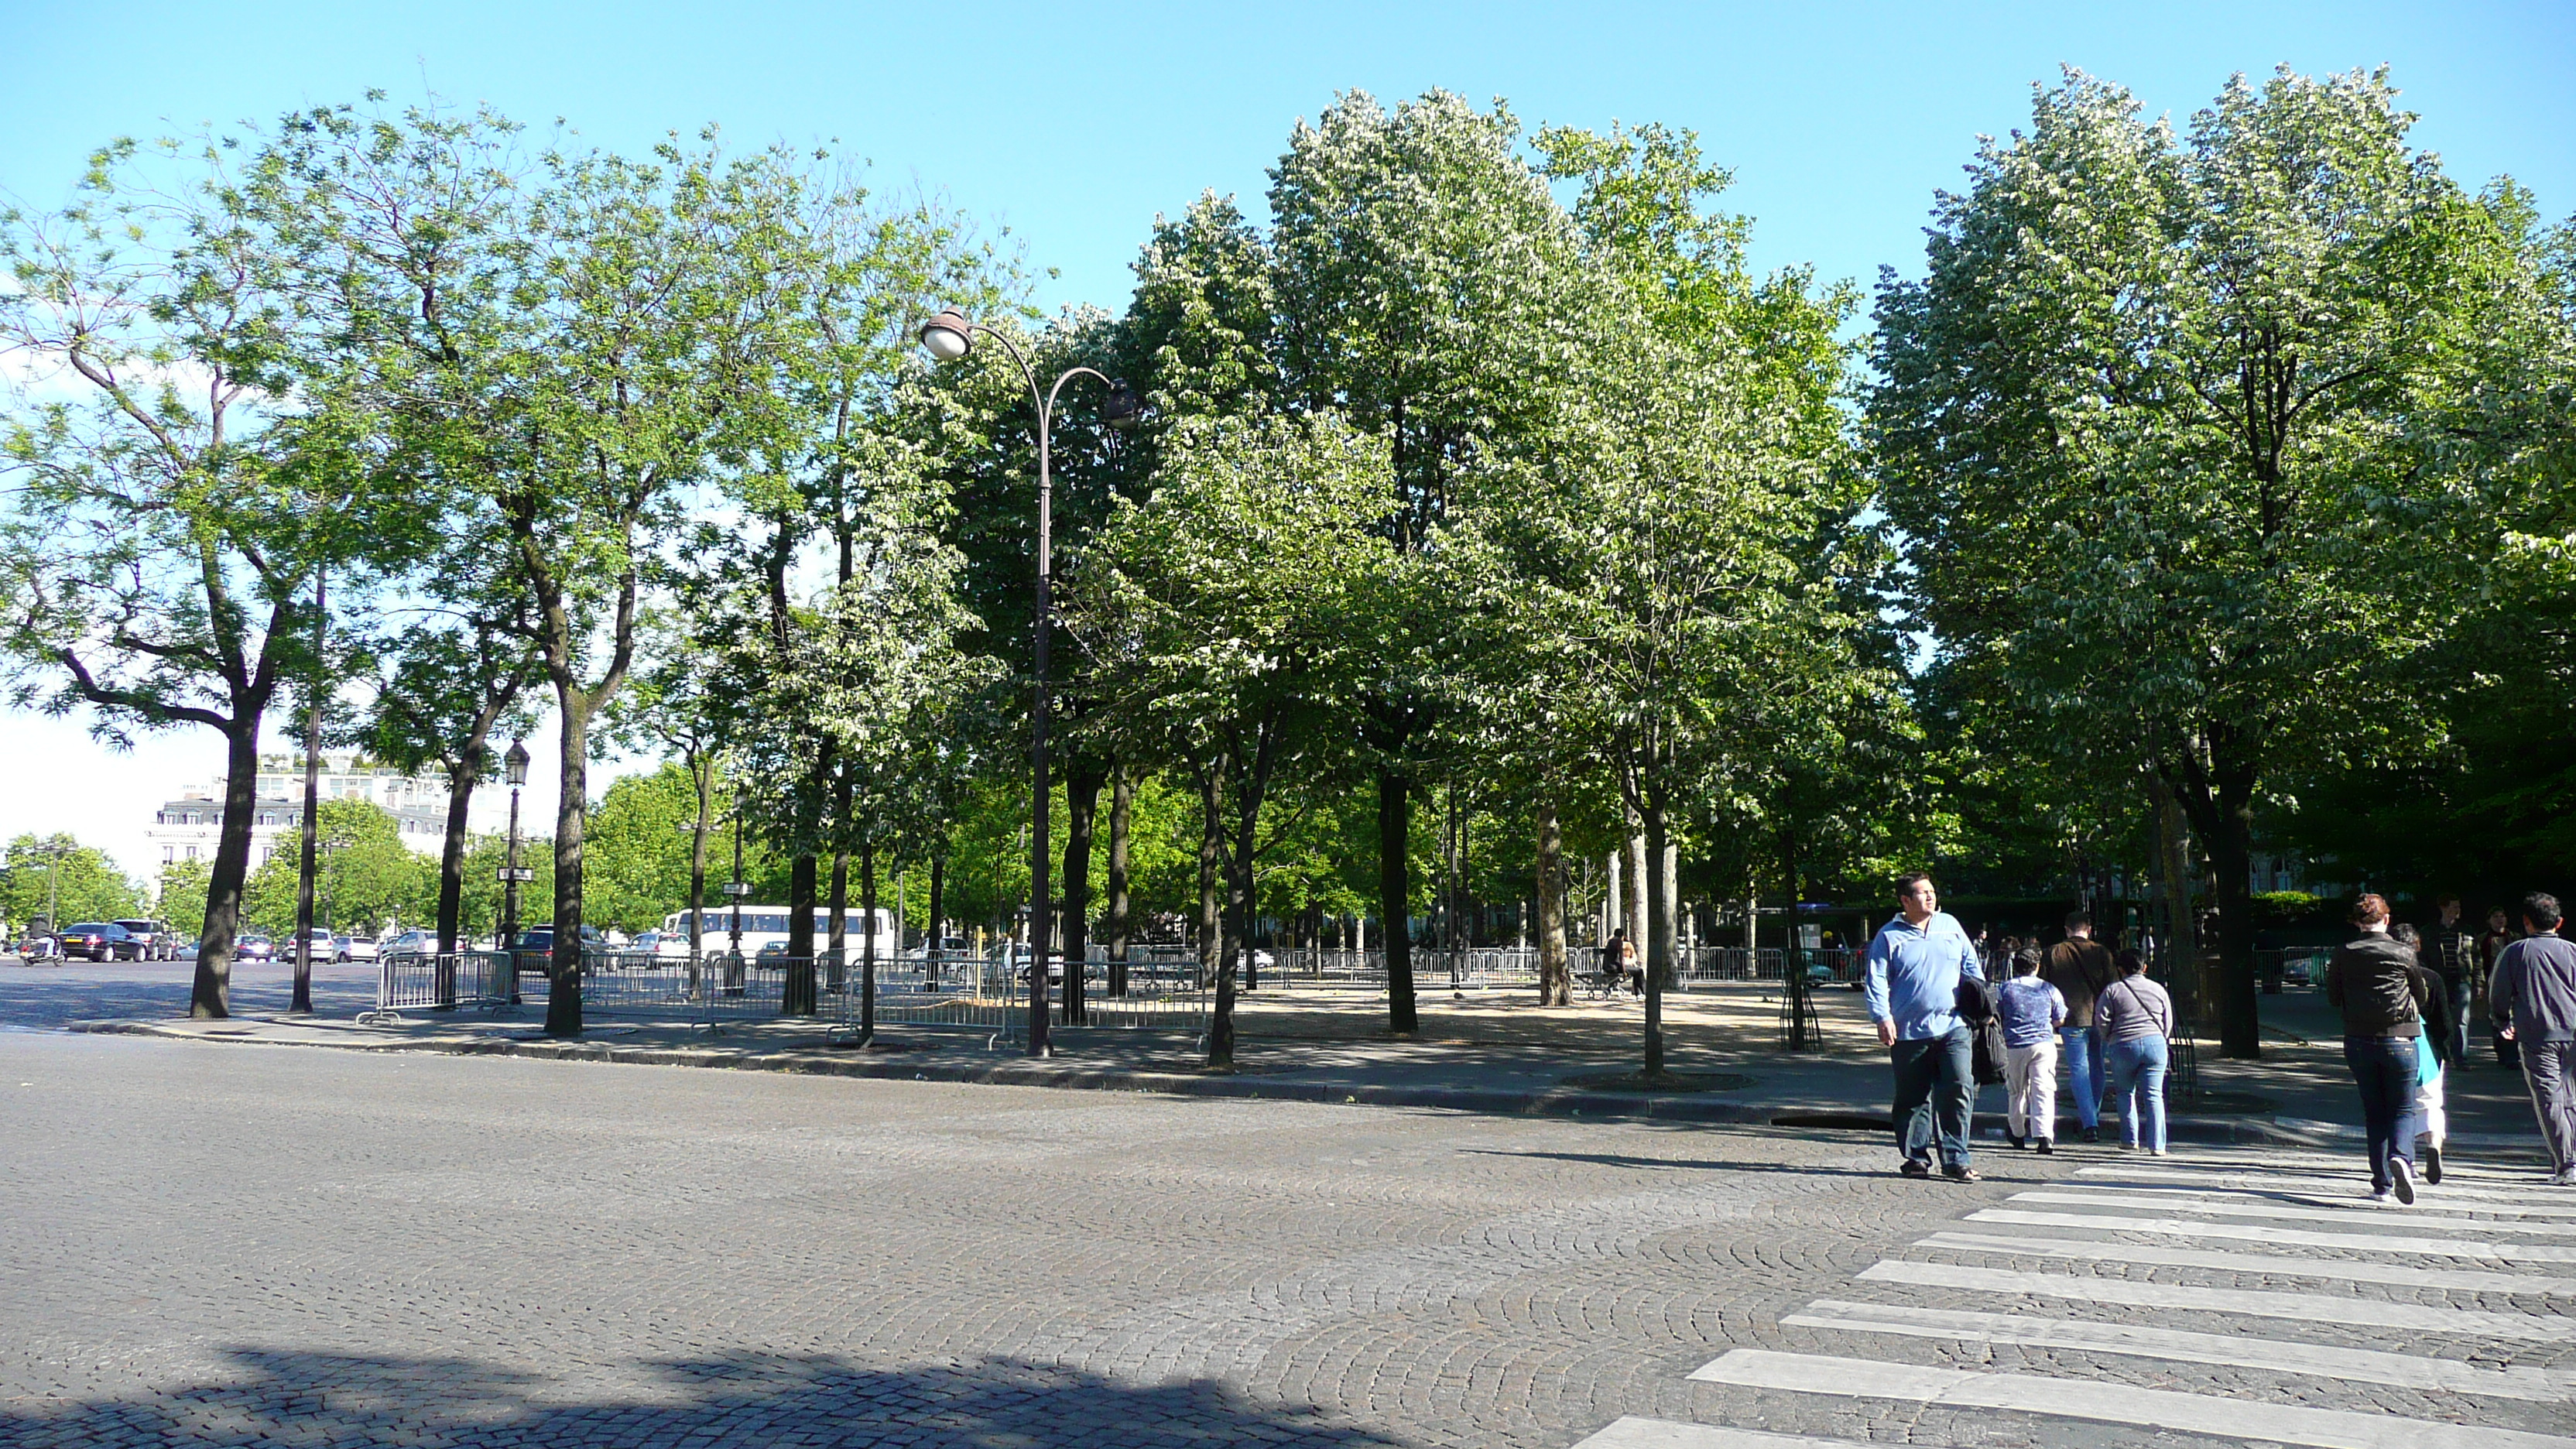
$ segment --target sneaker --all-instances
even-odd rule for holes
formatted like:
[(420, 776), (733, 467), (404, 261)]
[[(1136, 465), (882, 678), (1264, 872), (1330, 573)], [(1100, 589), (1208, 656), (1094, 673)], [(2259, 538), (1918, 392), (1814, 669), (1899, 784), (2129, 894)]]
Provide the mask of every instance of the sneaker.
[(1982, 1181), (1982, 1175), (1970, 1165), (1944, 1166), (1943, 1171), (1944, 1176), (1953, 1181), (1964, 1183), (1973, 1183)]
[(2081, 1129), (2082, 1140), (2087, 1143), (2098, 1143), (2100, 1140), (2098, 1127), (2092, 1126), (2086, 1126)]
[(2372, 1204), (2382, 1206), (2390, 1205), (2393, 1201), (2392, 1193), (2386, 1189), (2377, 1189), (2370, 1194), (2369, 1200)]
[(2005, 1135), (2006, 1141), (2013, 1150), (2023, 1150), (2025, 1145), (2025, 1139), (2008, 1131)]
[(2164, 1157), (2168, 1155), (2168, 1149), (2161, 1147), (2151, 1149), (2152, 1155), (2156, 1157)]
[(2411, 1164), (2404, 1157), (2391, 1157), (2390, 1162), (2394, 1193), (2400, 1204), (2411, 1205), (2417, 1200)]
[(2442, 1181), (2443, 1163), (2441, 1148), (2438, 1144), (2427, 1142), (2422, 1149), (2424, 1181), (2428, 1184), (2438, 1185)]
[(2549, 1181), (2555, 1185), (2576, 1187), (2576, 1165), (2572, 1165), (2556, 1173)]
[(1910, 1178), (1928, 1178), (1930, 1174), (1930, 1165), (1926, 1160), (1909, 1158), (1903, 1161), (1900, 1168), (1901, 1175)]
[(2043, 1137), (2036, 1140), (2035, 1148), (2037, 1153), (2041, 1155), (2053, 1155), (2054, 1151), (2052, 1139)]

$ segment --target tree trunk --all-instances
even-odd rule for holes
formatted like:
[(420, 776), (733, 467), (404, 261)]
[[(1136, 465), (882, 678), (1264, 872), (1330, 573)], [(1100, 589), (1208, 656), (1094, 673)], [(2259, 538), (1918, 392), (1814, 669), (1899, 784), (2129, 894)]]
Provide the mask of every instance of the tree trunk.
[[(849, 872), (849, 854), (845, 851), (835, 851), (832, 856), (828, 879), (826, 908), (828, 929), (825, 985), (830, 991), (838, 992), (846, 989), (846, 949)], [(868, 920), (872, 930), (873, 920), (871, 916)], [(846, 819), (846, 809), (841, 818)]]
[(814, 955), (814, 913), (819, 901), (819, 861), (810, 850), (794, 856), (790, 865), (789, 936), (782, 991), (781, 1015), (812, 1016), (818, 1014), (818, 986)]
[[(304, 790), (299, 835), (299, 861), (296, 910), (296, 936), (290, 1013), (311, 1013), (312, 930), (315, 924), (315, 891), (318, 876), (319, 786), (321, 731), (321, 711), (318, 690), (306, 704)], [(319, 591), (317, 583), (316, 657), (321, 653)]]
[(1223, 834), (1223, 825), (1215, 765), (1201, 769), (1202, 827), (1198, 867), (1200, 896), (1198, 920), (1200, 971), (1200, 984), (1203, 989), (1216, 984), (1218, 971), (1223, 959), (1219, 893)]
[[(1621, 904), (1621, 931), (1632, 941), (1642, 944), (1650, 928), (1647, 914), (1649, 842), (1640, 829), (1626, 843), (1623, 849), (1623, 898)], [(1635, 811), (1629, 811), (1628, 822), (1633, 828), (1639, 825)]]
[[(457, 951), (461, 925), (463, 866), (469, 829), (470, 801), (480, 775), (479, 749), (463, 755), (448, 769), (450, 796), (443, 836), (437, 908), (437, 953), (443, 957)], [(452, 994), (442, 994), (442, 1000), (452, 1000)]]
[(1411, 1035), (1419, 1031), (1415, 984), (1411, 967), (1409, 922), (1411, 798), (1408, 780), (1383, 766), (1377, 773), (1379, 841), (1379, 902), (1382, 920), (1382, 942), (1389, 996), (1389, 1030), (1398, 1035)]
[(2197, 941), (2190, 903), (2188, 844), (2181, 807), (2159, 775), (2148, 772), (2156, 809), (2158, 864), (2167, 919), (2164, 935), (2164, 975), (2198, 1008), (2199, 983), (2197, 979)]
[(2221, 958), (2218, 1011), (2222, 1055), (2233, 1058), (2252, 1059), (2260, 1057), (2258, 988), (2251, 907), (2250, 866), (2252, 791), (2250, 778), (2240, 781), (2222, 776), (2218, 806), (2220, 827), (2212, 843), (2217, 886)]
[[(1644, 1074), (1650, 1078), (1664, 1073), (1665, 1051), (1662, 1022), (1662, 995), (1673, 968), (1674, 934), (1671, 902), (1663, 871), (1635, 872), (1646, 875), (1646, 990), (1644, 1024)], [(1667, 843), (1665, 812), (1659, 803), (1650, 800), (1641, 811), (1645, 828), (1642, 851), (1632, 850), (1632, 871), (1646, 859), (1662, 860)]]
[(1107, 929), (1111, 996), (1124, 998), (1128, 991), (1127, 970), (1130, 945), (1129, 840), (1135, 785), (1132, 770), (1122, 762), (1113, 768), (1108, 875)]
[(584, 1031), (581, 988), (584, 845), (586, 810), (587, 730), (592, 702), (560, 676), (558, 680), (560, 769), (554, 850), (554, 932), (548, 973), (549, 981), (545, 1034), (558, 1037), (578, 1036)]
[(1536, 865), (1537, 909), (1539, 933), (1539, 990), (1541, 1005), (1562, 1006), (1570, 1003), (1570, 972), (1565, 924), (1565, 870), (1558, 808), (1552, 799), (1540, 806), (1538, 818), (1538, 845)]
[(1068, 837), (1063, 860), (1061, 888), (1066, 976), (1064, 1016), (1068, 1023), (1081, 1023), (1087, 1015), (1082, 974), (1088, 952), (1091, 905), (1090, 868), (1099, 794), (1110, 773), (1092, 756), (1078, 754), (1067, 757), (1065, 771)]
[(862, 1042), (872, 1041), (874, 1036), (877, 980), (877, 937), (874, 927), (878, 898), (878, 883), (872, 841), (863, 840), (860, 848), (862, 903), (862, 948), (860, 1038)]
[(206, 911), (191, 988), (190, 1017), (198, 1019), (229, 1018), (229, 980), (243, 889), (247, 877), (259, 768), (257, 741), (260, 710), (239, 709), (226, 733), (227, 765), (224, 808), (215, 857), (209, 875)]
[(689, 985), (693, 1000), (702, 985), (704, 946), (706, 862), (712, 825), (714, 762), (711, 754), (693, 752), (689, 763), (697, 793), (697, 812), (692, 830), (689, 917), (690, 944)]

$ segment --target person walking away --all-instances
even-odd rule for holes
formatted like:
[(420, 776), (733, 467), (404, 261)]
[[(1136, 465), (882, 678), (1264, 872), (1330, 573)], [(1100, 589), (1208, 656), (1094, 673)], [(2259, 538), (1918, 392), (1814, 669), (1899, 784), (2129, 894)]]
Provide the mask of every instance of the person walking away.
[(2168, 1153), (2164, 1087), (2170, 1061), (2173, 1008), (2168, 992), (2146, 976), (2146, 960), (2137, 950), (2122, 950), (2115, 961), (2121, 977), (2106, 988), (2096, 1003), (2097, 1022), (2105, 1043), (2104, 1060), (2112, 1097), (2120, 1106), (2123, 1148), (2131, 1151), (2144, 1147), (2158, 1157)]
[[(2499, 907), (2490, 910), (2487, 917), (2488, 930), (2478, 940), (2478, 958), (2481, 978), (2489, 985), (2489, 1020), (2494, 1022), (2492, 985), (2494, 972), (2504, 950), (2521, 937), (2510, 928), (2506, 909)], [(2491, 1032), (2492, 1045), (2499, 1066), (2508, 1069), (2518, 1068), (2518, 1055), (2513, 1041), (2500, 1027)]]
[(2066, 939), (2049, 950), (2043, 975), (2065, 1001), (2067, 1014), (2060, 1035), (2063, 1062), (2084, 1142), (2097, 1142), (2100, 1105), (2104, 1087), (2102, 1059), (2094, 1039), (2096, 1000), (2118, 975), (2110, 950), (2092, 939), (2092, 921), (2080, 910), (2065, 918)]
[(1878, 932), (1868, 947), (1864, 985), (1866, 1008), (1891, 1056), (1894, 1126), (1902, 1156), (1900, 1172), (1909, 1177), (1928, 1177), (1936, 1144), (1945, 1177), (1966, 1183), (1981, 1180), (1968, 1158), (1974, 1085), (1972, 1036), (1956, 1009), (1960, 979), (1984, 980), (1971, 939), (1953, 917), (1939, 911), (1937, 892), (1930, 876), (1917, 872), (1900, 877), (1897, 899), (1901, 912)]
[(2412, 1143), (2399, 1140), (2399, 1129), (2413, 1102), (2417, 1072), (2415, 1039), (2422, 1033), (2422, 1002), (2419, 998), (2413, 951), (2389, 936), (2389, 909), (2383, 897), (2368, 892), (2357, 899), (2351, 919), (2360, 934), (2334, 951), (2325, 975), (2326, 998), (2344, 1017), (2346, 1059), (2360, 1093), (2370, 1156), (2373, 1202), (2414, 1203)]
[(2014, 976), (1998, 990), (1998, 1007), (2006, 1048), (2007, 1096), (2007, 1141), (2018, 1151), (2028, 1138), (2040, 1154), (2053, 1154), (2058, 1030), (2069, 1015), (2062, 993), (2042, 977), (2043, 955), (2037, 948), (2024, 948), (2014, 959)]
[(2447, 1122), (2444, 1097), (2448, 1065), (2458, 1060), (2454, 1050), (2464, 1050), (2465, 1035), (2450, 1013), (2451, 998), (2443, 980), (2425, 963), (2429, 950), (2414, 927), (2403, 924), (2392, 927), (2391, 938), (2417, 952), (2413, 989), (2423, 1005), (2423, 1031), (2417, 1038), (2417, 1087), (2399, 1132), (2400, 1140), (2415, 1148), (2425, 1184), (2441, 1183)]
[(2561, 935), (2562, 915), (2558, 899), (2542, 892), (2526, 896), (2521, 909), (2527, 935), (2502, 948), (2489, 984), (2491, 1015), (2501, 1037), (2514, 1045), (2553, 1166), (2553, 1182), (2576, 1187), (2576, 946)]
[(2437, 902), (2437, 917), (2426, 932), (2419, 950), (2420, 961), (2441, 984), (2447, 1025), (2440, 1038), (2438, 1057), (2447, 1065), (2459, 1064), (2467, 1055), (2470, 1014), (2479, 964), (2476, 944), (2463, 927), (2461, 903), (2456, 895), (2442, 895)]

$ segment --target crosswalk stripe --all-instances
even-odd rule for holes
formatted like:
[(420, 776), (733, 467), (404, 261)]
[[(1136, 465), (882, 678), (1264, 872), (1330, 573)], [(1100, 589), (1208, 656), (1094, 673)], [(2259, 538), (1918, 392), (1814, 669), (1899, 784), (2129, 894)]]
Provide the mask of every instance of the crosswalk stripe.
[(2426, 1307), (2409, 1302), (2369, 1302), (2324, 1294), (2287, 1294), (2266, 1289), (2207, 1289), (2189, 1284), (2153, 1284), (2072, 1274), (2034, 1274), (2024, 1269), (1972, 1269), (1964, 1263), (1913, 1263), (1892, 1257), (1859, 1271), (1861, 1281), (2028, 1297), (2059, 1297), (2077, 1302), (2121, 1302), (2138, 1307), (2169, 1307), (2186, 1312), (2231, 1312), (2244, 1318), (2285, 1318), (2303, 1323), (2338, 1323), (2418, 1333), (2453, 1333), (2470, 1338), (2514, 1338), (2525, 1343), (2576, 1343), (2576, 1318), (2546, 1318), (2514, 1312), (2482, 1312), (2471, 1307)]
[(2172, 1431), (2266, 1440), (2321, 1449), (2576, 1449), (2576, 1440), (2535, 1433), (2395, 1417), (2383, 1413), (2331, 1410), (2141, 1388), (2092, 1380), (1974, 1372), (1737, 1347), (1690, 1374), (1693, 1380), (1745, 1387), (2017, 1411)]
[(2170, 1236), (2204, 1237), (2316, 1247), (2527, 1262), (2576, 1262), (2576, 1245), (2505, 1243), (2406, 1237), (2392, 1235), (2319, 1232), (2254, 1224), (2204, 1222), (2119, 1216), (1996, 1209), (1983, 1209), (1967, 1214), (1967, 1221), (2078, 1228), (2095, 1232), (2136, 1232)]
[(1853, 1441), (1784, 1434), (1626, 1416), (1579, 1442), (1573, 1449), (1867, 1449)]
[(2052, 1298), (2366, 1327), (2531, 1342), (2576, 1342), (2576, 1317), (2504, 1314), (2484, 1311), (2358, 1300), (2350, 1297), (2154, 1283), (2086, 1275), (1885, 1259), (1855, 1275), (1859, 1280), (2003, 1295)]
[[(2345, 1208), (2307, 1207), (2248, 1200), (2204, 1201), (2168, 1194), (2153, 1197), (2130, 1193), (2041, 1190), (2014, 1193), (2009, 1200), (2073, 1205), (2129, 1208), (2152, 1207), (2160, 1211), (2257, 1218), (2269, 1220), (2338, 1223), (2360, 1221), (2387, 1222), (2398, 1216), (2387, 1208), (2363, 1202)], [(2576, 1223), (2454, 1219), (2414, 1211), (2401, 1216), (2411, 1230), (2449, 1232), (2497, 1232), (2532, 1235), (2576, 1236)]]
[(2546, 1402), (2564, 1402), (2576, 1395), (2576, 1372), (2534, 1368), (2483, 1368), (2459, 1361), (2325, 1345), (2163, 1329), (2147, 1326), (1819, 1299), (1780, 1321), (1794, 1326), (2146, 1356), (2166, 1360), (2260, 1369), (2402, 1387)]
[(2513, 1292), (2576, 1298), (2576, 1278), (2340, 1260), (2326, 1260), (2047, 1238), (1994, 1236), (1936, 1232), (1913, 1246), (1963, 1252), (2117, 1262), (2275, 1276), (2292, 1276), (2471, 1292)]
[[(2280, 1175), (2243, 1172), (2219, 1174), (2196, 1170), (2177, 1171), (2145, 1166), (2107, 1166), (2080, 1168), (2075, 1177), (2091, 1182), (2115, 1183), (2146, 1189), (2160, 1184), (2178, 1191), (2253, 1191), (2270, 1190), (2356, 1196), (2366, 1190), (2367, 1172), (2345, 1177), (2313, 1175)], [(2419, 1183), (2419, 1206), (2442, 1205), (2467, 1209), (2470, 1204), (2497, 1204), (2473, 1210), (2576, 1218), (2576, 1195), (2559, 1188), (2510, 1189), (2460, 1186), (2447, 1174), (2439, 1187)]]
[[(2383, 1211), (2370, 1201), (2363, 1186), (2350, 1183), (2307, 1185), (2296, 1179), (2248, 1179), (2219, 1182), (2161, 1182), (2091, 1177), (2063, 1183), (2063, 1187), (2142, 1195), (2140, 1200), (2151, 1202), (2186, 1197), (2265, 1200), (2366, 1213)], [(2484, 1214), (2495, 1218), (2549, 1222), (2576, 1218), (2576, 1207), (2534, 1206), (2482, 1196), (2463, 1196), (2464, 1192), (2426, 1187), (2418, 1183), (2418, 1201), (2410, 1206), (2412, 1213)], [(2549, 1228), (2542, 1231), (2566, 1231), (2575, 1229)]]
[[(2357, 1149), (2348, 1155), (2298, 1152), (2264, 1152), (2260, 1159), (2267, 1168), (2292, 1167), (2333, 1172), (2368, 1171), (2367, 1154)], [(2464, 1181), (2489, 1182), (2506, 1185), (2545, 1187), (2546, 1166), (2504, 1167), (2446, 1161), (2446, 1180), (2455, 1174)], [(2178, 1152), (2152, 1162), (2159, 1167), (2193, 1167), (2208, 1170), (2244, 1170), (2245, 1157)]]

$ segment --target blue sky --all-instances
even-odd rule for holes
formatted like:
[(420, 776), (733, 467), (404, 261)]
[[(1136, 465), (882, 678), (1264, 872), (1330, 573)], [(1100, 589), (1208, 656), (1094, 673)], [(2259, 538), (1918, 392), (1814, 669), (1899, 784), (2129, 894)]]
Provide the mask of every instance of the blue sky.
[[(213, 17), (201, 6), (0, 0), (0, 192), (38, 206), (61, 200), (89, 150), (107, 139), (354, 98), (365, 88), (483, 103), (540, 126), (561, 117), (597, 144), (625, 150), (715, 122), (740, 144), (829, 141), (874, 162), (883, 185), (923, 184), (1014, 230), (1034, 266), (1058, 270), (1040, 300), (1123, 305), (1130, 261), (1156, 212), (1177, 212), (1204, 187), (1257, 201), (1290, 127), (1350, 88), (1399, 99), (1439, 85), (1481, 102), (1505, 96), (1525, 121), (1588, 125), (1654, 120), (1696, 129), (1710, 158), (1737, 171), (1726, 205), (1753, 216), (1756, 264), (1814, 263), (1822, 276), (1872, 281), (1883, 263), (1915, 271), (1932, 191), (1955, 183), (1980, 134), (2005, 132), (2027, 117), (2030, 87), (2069, 63), (2130, 86), (2150, 110), (2185, 120), (2236, 72), (2353, 70), (2387, 63), (2421, 121), (2414, 135), (2471, 188), (2505, 172), (2535, 190), (2548, 216), (2576, 212), (2576, 4), (1413, 5), (865, 4), (272, 3)], [(74, 827), (141, 868), (141, 822), (180, 784), (212, 782), (221, 760), (210, 734), (166, 737), (114, 762), (69, 723), (0, 715), (0, 755), (49, 763), (0, 794), (0, 833)]]

